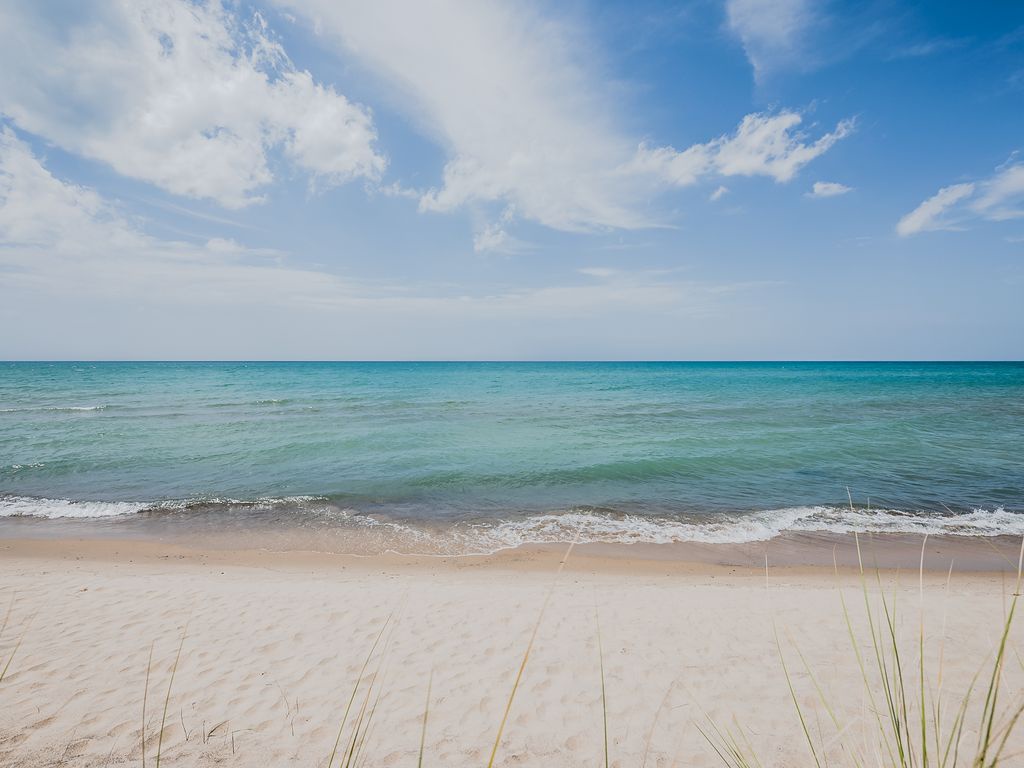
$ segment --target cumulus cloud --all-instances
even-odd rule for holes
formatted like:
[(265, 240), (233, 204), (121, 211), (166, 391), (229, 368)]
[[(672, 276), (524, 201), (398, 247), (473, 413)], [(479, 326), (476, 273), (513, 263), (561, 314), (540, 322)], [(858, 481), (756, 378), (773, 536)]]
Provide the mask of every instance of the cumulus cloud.
[(709, 196), (709, 200), (712, 202), (716, 202), (726, 195), (729, 191), (727, 187), (723, 185), (719, 185)]
[[(812, 141), (796, 130), (802, 116), (792, 111), (744, 117), (735, 134), (684, 149), (641, 147), (615, 123), (616, 101), (597, 74), (596, 58), (575, 26), (538, 14), (532, 4), (487, 0), (471, 3), (441, 0), (410, 4), (395, 0), (365, 3), (354, 0), (276, 0), (391, 86), (399, 102), (448, 154), (441, 181), (418, 198), (421, 211), (447, 212), (467, 206), (496, 212), (513, 205), (517, 217), (567, 231), (639, 228), (663, 223), (650, 209), (651, 200), (665, 189), (719, 176), (762, 175), (783, 182), (849, 132), (853, 124), (845, 120), (832, 132)], [(479, 231), (478, 245), (497, 242), (499, 229)]]
[(809, 197), (822, 198), (840, 196), (852, 191), (852, 188), (841, 183), (833, 182), (825, 182), (819, 181), (814, 183), (812, 189), (808, 194)]
[(1024, 217), (1024, 163), (1016, 162), (1012, 160), (999, 167), (991, 177), (975, 182), (967, 182), (944, 187), (898, 221), (896, 230), (899, 235), (907, 236), (927, 231), (964, 229), (973, 221), (1001, 222)]
[(8, 127), (0, 132), (0, 267), (5, 275), (5, 286), (11, 293), (40, 290), (48, 293), (89, 294), (114, 300), (135, 296), (164, 296), (187, 303), (209, 301), (265, 305), (329, 303), (351, 292), (348, 286), (333, 275), (278, 265), (279, 253), (243, 247), (233, 240), (216, 238), (201, 244), (163, 240), (150, 236), (116, 206), (93, 190), (57, 179)]
[(447, 0), (411, 4), (394, 0), (366, 3), (353, 0), (279, 0), (369, 69), (395, 90), (402, 105), (449, 154), (441, 185), (425, 191), (419, 200), (422, 211), (450, 211), (469, 204), (514, 205), (518, 215), (561, 230), (583, 230), (598, 227), (632, 228), (650, 223), (650, 218), (634, 209), (629, 180), (613, 180), (612, 169), (622, 161), (629, 145), (616, 134), (568, 28), (538, 14), (529, 5), (486, 0), (469, 4)]
[(238, 208), (260, 200), (259, 191), (273, 180), (272, 153), (277, 151), (318, 185), (336, 185), (357, 177), (379, 178), (386, 160), (375, 148), (376, 134), (370, 112), (296, 67), (258, 14), (242, 19), (219, 0), (87, 0), (55, 18), (45, 3), (6, 3), (0, 13), (0, 110), (17, 126), (69, 151), (106, 163), (125, 176), (145, 180), (177, 195), (214, 200), (226, 207)]
[[(784, 183), (850, 132), (853, 123), (843, 120), (832, 131), (810, 136), (800, 129), (803, 117), (792, 110), (746, 115), (734, 132), (684, 149), (641, 145), (617, 124), (619, 100), (608, 88), (581, 26), (557, 19), (529, 4), (484, 0), (470, 4), (446, 0), (410, 4), (397, 0), (276, 0), (345, 52), (345, 63), (358, 62), (443, 150), (447, 159), (438, 180), (412, 188), (398, 181), (374, 187), (382, 194), (415, 199), (421, 211), (446, 212), (469, 208), (475, 224), (474, 248), (480, 252), (522, 250), (514, 235), (515, 220), (524, 219), (563, 231), (634, 229), (665, 224), (657, 200), (667, 189), (732, 176), (763, 176)], [(378, 148), (371, 112), (295, 66), (262, 17), (223, 0), (88, 0), (55, 19), (40, 3), (7, 4), (0, 12), (0, 112), (15, 126), (75, 154), (105, 162), (121, 174), (156, 184), (169, 192), (238, 208), (259, 201), (284, 164), (307, 173), (314, 186), (338, 184), (359, 177), (379, 182), (387, 162)]]

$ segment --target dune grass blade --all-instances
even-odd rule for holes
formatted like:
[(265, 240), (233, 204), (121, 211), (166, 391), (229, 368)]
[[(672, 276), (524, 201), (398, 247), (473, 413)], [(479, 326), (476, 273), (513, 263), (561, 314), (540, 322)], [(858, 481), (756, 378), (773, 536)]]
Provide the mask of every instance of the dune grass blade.
[(840, 745), (852, 761), (854, 768), (861, 768), (862, 764), (855, 753), (848, 749), (841, 737), (846, 728), (841, 723), (829, 699), (803, 653), (791, 637), (788, 637), (790, 645), (794, 647), (803, 668), (813, 685), (819, 700), (824, 707), (837, 733)]
[(811, 734), (802, 709), (799, 702), (785, 658), (779, 638), (777, 627), (773, 618), (773, 633), (776, 646), (792, 701), (796, 710), (800, 723), (813, 759), (817, 768), (821, 768), (821, 762), (814, 744), (814, 740)]
[(697, 729), (725, 765), (729, 768), (761, 768), (761, 764), (746, 738), (740, 729), (740, 737), (743, 741), (742, 745), (730, 730), (723, 731), (714, 721), (708, 718), (709, 723), (714, 733), (714, 738), (701, 725), (696, 724)]
[(332, 768), (346, 723), (367, 667), (384, 633), (391, 621), (393, 614), (390, 614), (387, 618), (377, 635), (359, 671), (351, 694), (348, 700), (326, 768)]
[[(370, 678), (363, 701), (355, 722), (351, 739), (343, 764), (343, 768), (356, 768), (360, 763), (360, 759), (374, 720), (374, 716), (383, 691), (383, 681), (386, 674), (385, 669), (389, 649), (394, 636), (394, 630), (399, 620), (395, 620), (385, 637), (379, 661)], [(377, 685), (377, 678), (381, 678), (381, 684)]]
[(924, 768), (928, 766), (928, 754), (927, 747), (928, 743), (927, 722), (926, 716), (927, 708), (926, 704), (924, 648), (925, 644), (924, 593), (924, 559), (928, 536), (925, 534), (922, 545), (919, 568), (919, 598), (920, 606), (918, 651), (919, 657), (919, 690), (921, 749), (921, 763)]
[[(361, 764), (360, 759), (362, 755), (374, 722), (374, 717), (384, 689), (384, 680), (386, 676), (386, 663), (390, 646), (394, 636), (394, 624), (385, 641), (381, 654), (381, 659), (372, 675), (354, 728), (352, 740), (348, 752), (347, 758), (344, 764), (345, 768), (356, 768)], [(377, 685), (378, 676), (382, 682)], [(370, 704), (371, 696), (374, 701)], [(372, 695), (376, 689), (376, 696)]]
[(601, 686), (602, 719), (603, 725), (603, 744), (604, 766), (608, 768), (609, 764), (608, 727), (606, 685), (605, 671), (603, 659), (603, 644), (599, 616), (596, 606), (595, 609), (595, 620), (597, 640)]
[[(1008, 638), (1020, 592), (1022, 568), (1024, 564), (1024, 542), (1022, 542), (1021, 556), (1018, 562), (1018, 575), (1013, 597), (1004, 624), (985, 700), (982, 718), (982, 727), (979, 733), (979, 741), (978, 752), (975, 763), (980, 768), (987, 768), (986, 758), (992, 743), (994, 725), (996, 717), (996, 710)], [(995, 765), (997, 756), (990, 765)]]
[[(947, 576), (943, 606), (943, 614), (940, 637), (936, 692), (933, 705), (934, 741), (936, 755), (942, 754), (942, 710), (943, 680), (946, 632), (948, 612), (949, 593), (954, 562), (951, 561)], [(938, 766), (942, 768), (943, 763), (939, 761)]]
[(155, 764), (157, 768), (159, 768), (162, 752), (162, 744), (168, 708), (174, 680), (188, 629), (188, 623), (184, 627), (177, 651), (172, 667), (165, 699), (159, 732)]
[[(907, 763), (903, 740), (903, 735), (893, 677), (889, 673), (883, 642), (882, 629), (876, 626), (870, 600), (863, 564), (859, 535), (855, 534), (862, 591), (872, 647), (883, 693), (893, 739), (884, 738), (885, 730), (883, 726), (883, 741), (889, 753), (891, 762), (903, 768)], [(880, 591), (887, 619), (889, 615), (888, 608), (881, 585), (879, 572), (876, 566), (876, 576), (879, 580)], [(866, 684), (871, 688), (871, 682)], [(890, 623), (890, 630), (894, 629)]]
[(11, 665), (22, 643), (24, 632), (22, 636), (17, 642), (13, 648), (4, 666), (0, 672), (0, 682), (2, 682), (6, 676)]
[[(4, 680), (19, 649), (29, 629), (34, 621), (36, 614), (32, 614), (29, 618), (27, 622), (4, 665), (0, 672), (0, 684)], [(12, 593), (12, 597), (7, 610), (3, 624), (0, 627), (0, 637), (7, 626), (12, 613), (16, 595)]]
[(421, 731), (421, 735), (417, 765), (417, 768), (422, 768), (425, 748), (425, 740), (431, 695), (433, 672), (432, 668), (429, 677)]
[(521, 680), (538, 632), (558, 579), (562, 572), (579, 538), (579, 530), (568, 548), (561, 561), (543, 602), (536, 622), (533, 628), (501, 719), (492, 750), (486, 768), (493, 768), (502, 735)]
[(646, 742), (640, 765), (640, 768), (646, 768), (647, 761), (653, 741), (659, 717), (662, 711), (665, 708), (677, 680), (673, 680), (668, 687), (655, 713), (652, 723)]
[(2, 638), (10, 619), (11, 615), (12, 615), (16, 597), (16, 593), (12, 592), (10, 601), (2, 624), (0, 624), (0, 638)]
[(146, 726), (146, 713), (149, 683), (151, 674), (152, 660), (155, 644), (155, 640), (151, 645), (148, 658), (142, 707), (141, 736), (141, 756), (142, 768), (145, 768), (146, 760), (146, 746), (145, 742)]

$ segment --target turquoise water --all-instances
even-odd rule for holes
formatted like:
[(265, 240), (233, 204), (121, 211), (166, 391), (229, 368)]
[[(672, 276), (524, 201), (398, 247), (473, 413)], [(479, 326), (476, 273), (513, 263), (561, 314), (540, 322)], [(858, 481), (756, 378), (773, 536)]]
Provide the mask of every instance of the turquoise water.
[(371, 531), (379, 546), (401, 549), (491, 549), (526, 541), (563, 540), (582, 528), (584, 539), (738, 541), (770, 538), (785, 530), (908, 530), (987, 535), (1024, 532), (1024, 363), (545, 363), (2, 363), (0, 367), (0, 519), (46, 518), (51, 528), (72, 517), (106, 526), (197, 527), (238, 531), (293, 527), (342, 540)]

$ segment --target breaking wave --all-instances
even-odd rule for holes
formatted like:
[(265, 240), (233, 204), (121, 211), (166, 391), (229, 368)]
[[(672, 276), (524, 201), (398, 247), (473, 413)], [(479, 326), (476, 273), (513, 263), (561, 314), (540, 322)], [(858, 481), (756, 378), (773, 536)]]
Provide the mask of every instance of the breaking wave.
[(986, 537), (1024, 534), (1024, 514), (1000, 507), (959, 512), (910, 512), (893, 509), (872, 509), (831, 506), (801, 506), (742, 513), (690, 514), (676, 518), (577, 508), (506, 519), (495, 518), (445, 523), (436, 520), (413, 523), (339, 507), (323, 496), (296, 496), (251, 499), (208, 498), (150, 503), (121, 501), (80, 501), (0, 495), (0, 517), (72, 518), (85, 519), (128, 517), (140, 513), (170, 513), (187, 511), (213, 515), (230, 510), (232, 520), (243, 525), (247, 512), (281, 512), (280, 525), (315, 520), (319, 528), (343, 537), (345, 530), (371, 532), (381, 549), (409, 553), (487, 553), (528, 544), (582, 542), (669, 544), (687, 542), (718, 544), (767, 541), (788, 532), (861, 533), (898, 533)]

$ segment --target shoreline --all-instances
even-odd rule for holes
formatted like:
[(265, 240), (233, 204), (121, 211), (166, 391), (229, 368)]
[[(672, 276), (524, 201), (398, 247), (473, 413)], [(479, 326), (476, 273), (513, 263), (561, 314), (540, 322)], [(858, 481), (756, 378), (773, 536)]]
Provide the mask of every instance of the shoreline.
[[(1017, 573), (1023, 544), (1019, 537), (926, 536), (898, 533), (849, 534), (790, 532), (765, 541), (738, 543), (576, 543), (565, 568), (593, 572), (640, 572), (693, 573), (703, 571), (752, 572), (763, 575), (766, 569), (803, 569), (822, 572), (858, 570), (923, 570), (933, 572)], [(0, 561), (25, 558), (109, 562), (113, 563), (174, 561), (249, 566), (270, 564), (300, 570), (331, 566), (406, 569), (474, 569), (553, 571), (563, 559), (570, 543), (528, 543), (487, 553), (435, 554), (386, 552), (370, 554), (319, 549), (276, 548), (269, 546), (253, 546), (250, 538), (241, 547), (227, 537), (178, 535), (171, 537), (60, 536), (52, 535), (13, 539), (0, 536)]]

